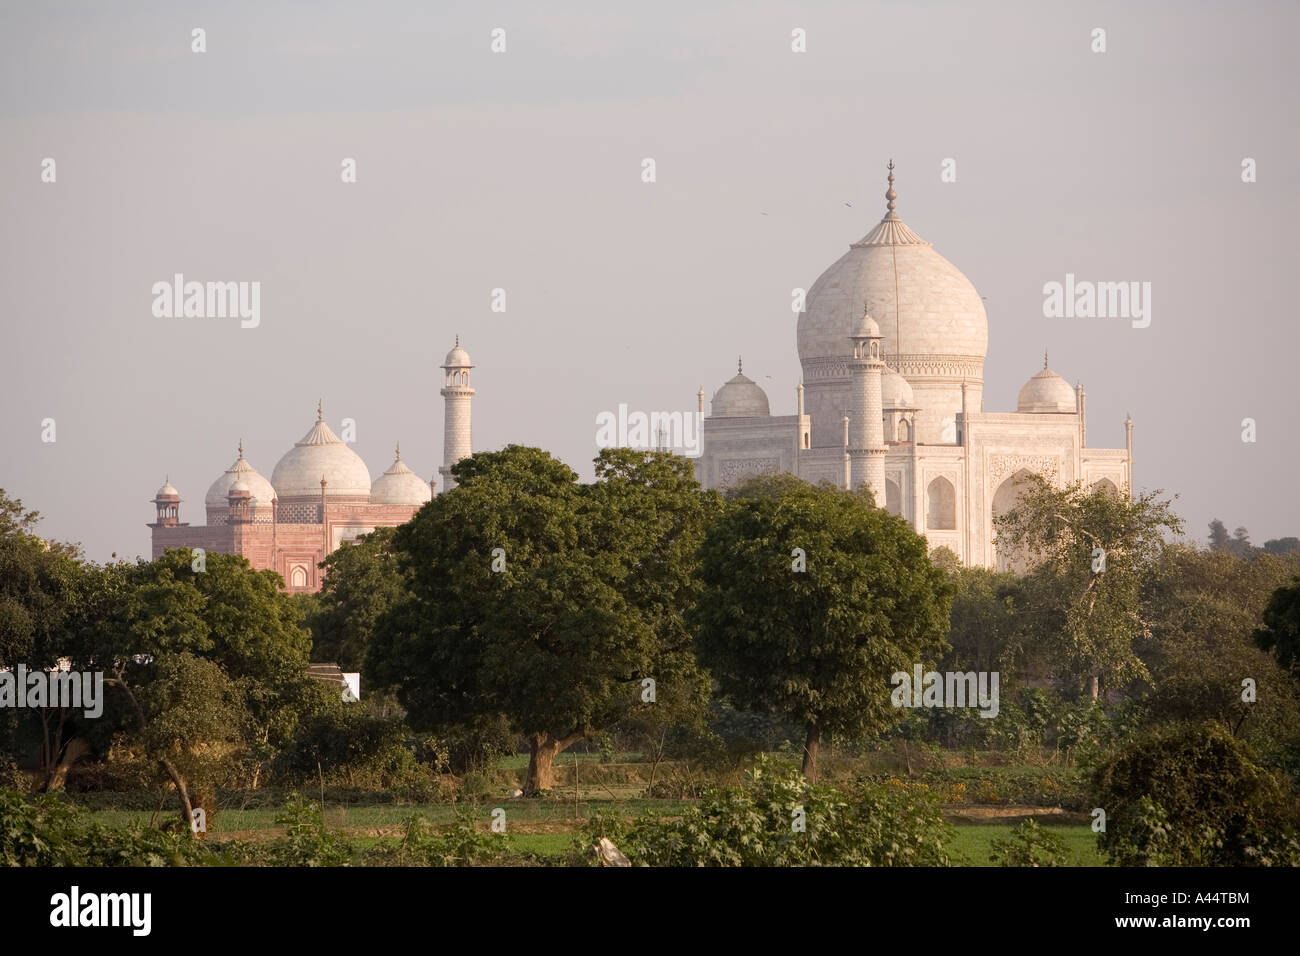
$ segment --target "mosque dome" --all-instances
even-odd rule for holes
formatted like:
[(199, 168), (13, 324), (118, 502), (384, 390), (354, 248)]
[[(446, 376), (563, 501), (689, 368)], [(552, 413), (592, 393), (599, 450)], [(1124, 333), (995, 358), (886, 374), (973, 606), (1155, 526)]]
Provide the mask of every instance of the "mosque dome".
[(370, 503), (382, 505), (400, 505), (421, 506), (431, 499), (431, 486), (407, 467), (400, 457), (400, 446), (398, 446), (395, 460), (392, 466), (373, 482), (370, 492)]
[(844, 360), (851, 352), (850, 337), (856, 333), (864, 309), (877, 319), (881, 330), (883, 356), (912, 381), (930, 376), (950, 381), (954, 376), (981, 379), (988, 338), (987, 319), (979, 292), (963, 274), (906, 225), (894, 210), (896, 196), (891, 162), (886, 216), (821, 275), (810, 289), (797, 325), (797, 345), (806, 383), (846, 378)]
[(762, 388), (743, 374), (738, 363), (738, 373), (715, 392), (711, 402), (711, 418), (745, 418), (768, 417), (770, 413), (768, 399)]
[(342, 496), (369, 497), (371, 486), (369, 471), (363, 460), (335, 435), (324, 421), (322, 412), (318, 407), (318, 418), (311, 430), (280, 459), (273, 471), (271, 483), (282, 502), (288, 499), (308, 497), (320, 498), (322, 477), (326, 481), (325, 492), (326, 496)]
[(1075, 391), (1064, 378), (1048, 368), (1045, 357), (1043, 369), (1027, 382), (1019, 393), (1017, 411), (1023, 413), (1073, 413), (1077, 411)]
[(916, 404), (911, 386), (904, 377), (892, 368), (887, 367), (882, 370), (881, 391), (883, 407), (912, 407)]
[(276, 495), (273, 486), (251, 466), (244, 457), (241, 441), (237, 461), (212, 483), (205, 496), (205, 507), (223, 512), (228, 508), (228, 494), (237, 483), (242, 483), (250, 494), (250, 506), (256, 509), (265, 508), (269, 510)]
[(168, 478), (162, 487), (158, 488), (155, 498), (172, 497), (179, 497), (179, 493), (177, 489), (171, 485)]

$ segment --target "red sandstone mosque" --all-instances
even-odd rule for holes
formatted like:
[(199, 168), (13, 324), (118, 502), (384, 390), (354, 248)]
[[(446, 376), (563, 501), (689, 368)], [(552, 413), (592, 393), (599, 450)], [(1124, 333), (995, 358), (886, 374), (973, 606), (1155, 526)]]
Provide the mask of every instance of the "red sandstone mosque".
[[(322, 572), (318, 566), (335, 548), (373, 530), (405, 523), (434, 495), (435, 481), (425, 482), (401, 461), (399, 445), (394, 463), (372, 483), (366, 463), (326, 425), (319, 405), (315, 425), (278, 461), (268, 482), (244, 457), (241, 441), (237, 461), (211, 484), (205, 497), (206, 525), (196, 527), (180, 521), (180, 493), (167, 481), (154, 497), (157, 516), (152, 528), (152, 556), (156, 559), (172, 548), (195, 548), (244, 556), (255, 569), (271, 569), (280, 574), (289, 592), (314, 592), (321, 588)], [(443, 482), (445, 488), (455, 487), (450, 466), (472, 453), (470, 357), (457, 341), (443, 363), (445, 416)]]

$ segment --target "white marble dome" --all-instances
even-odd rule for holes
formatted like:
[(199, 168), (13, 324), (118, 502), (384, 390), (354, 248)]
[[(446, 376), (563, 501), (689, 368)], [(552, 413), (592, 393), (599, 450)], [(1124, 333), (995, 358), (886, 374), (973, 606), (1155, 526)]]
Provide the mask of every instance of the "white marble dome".
[(913, 407), (915, 403), (912, 387), (904, 377), (892, 368), (886, 367), (882, 372), (881, 390), (883, 407)]
[(766, 417), (770, 415), (769, 401), (763, 389), (747, 377), (738, 368), (738, 373), (714, 393), (711, 405), (711, 418), (747, 418)]
[(172, 496), (179, 497), (179, 493), (177, 489), (171, 485), (169, 479), (158, 489), (155, 497), (168, 497)]
[(457, 335), (456, 344), (452, 350), (447, 353), (442, 366), (444, 368), (473, 368), (469, 354), (460, 346)]
[(933, 365), (970, 367), (972, 377), (981, 377), (988, 339), (987, 317), (978, 291), (960, 271), (903, 223), (893, 210), (892, 172), (888, 212), (878, 225), (821, 274), (809, 291), (797, 328), (797, 344), (806, 382), (842, 377), (843, 359), (851, 353), (850, 338), (855, 332), (865, 309), (880, 325), (883, 355), (910, 379)]
[(274, 468), (271, 483), (282, 502), (290, 498), (320, 497), (322, 476), (326, 481), (325, 496), (344, 496), (369, 497), (371, 487), (369, 471), (363, 460), (335, 435), (319, 416), (313, 428), (283, 456)]
[(1049, 369), (1045, 364), (1043, 369), (1027, 382), (1019, 393), (1017, 411), (1024, 413), (1054, 413), (1059, 412), (1074, 413), (1076, 409), (1076, 398), (1075, 391), (1064, 378)]
[(242, 482), (250, 494), (250, 505), (257, 509), (270, 508), (276, 496), (272, 483), (258, 473), (244, 457), (241, 444), (236, 462), (212, 483), (205, 496), (205, 508), (225, 512), (228, 508), (228, 494), (236, 484)]
[(370, 504), (420, 506), (428, 502), (432, 497), (430, 485), (408, 468), (400, 458), (400, 446), (397, 450), (397, 456), (392, 466), (373, 482), (370, 492)]

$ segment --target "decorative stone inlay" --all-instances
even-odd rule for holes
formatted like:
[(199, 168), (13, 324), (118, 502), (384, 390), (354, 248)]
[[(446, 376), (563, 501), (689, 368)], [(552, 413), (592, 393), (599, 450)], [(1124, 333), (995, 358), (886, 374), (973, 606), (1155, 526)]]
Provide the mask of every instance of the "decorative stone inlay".
[(1042, 476), (1055, 485), (1059, 485), (1061, 464), (1060, 460), (1057, 456), (1047, 455), (1030, 455), (996, 454), (989, 457), (987, 476), (990, 487), (997, 487), (1005, 477), (1023, 469)]
[[(983, 366), (983, 357), (966, 355), (891, 354), (885, 356), (889, 366), (909, 379), (914, 376), (919, 378), (936, 377), (964, 379), (974, 384), (982, 384)], [(805, 382), (849, 380), (847, 357), (823, 357), (804, 360), (802, 364)]]
[(737, 483), (755, 475), (775, 473), (780, 470), (780, 459), (773, 457), (765, 458), (733, 459), (725, 459), (720, 462), (720, 484), (727, 485)]

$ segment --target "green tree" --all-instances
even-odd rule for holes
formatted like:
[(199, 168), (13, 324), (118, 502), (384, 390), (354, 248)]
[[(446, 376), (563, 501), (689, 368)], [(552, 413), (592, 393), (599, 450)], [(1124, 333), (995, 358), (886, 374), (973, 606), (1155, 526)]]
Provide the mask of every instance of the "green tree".
[(711, 498), (698, 490), (688, 461), (666, 454), (607, 449), (596, 460), (597, 482), (583, 487), (572, 470), (540, 449), (511, 446), (465, 459), (454, 467), (458, 487), (436, 498), (395, 535), (393, 546), (403, 573), (409, 575), (409, 593), (384, 616), (367, 655), (367, 677), (383, 686), (396, 686), (413, 728), (433, 730), (491, 715), (504, 715), (527, 739), (531, 755), (525, 789), (529, 795), (552, 788), (554, 757), (573, 743), (620, 720), (679, 699), (701, 706), (708, 685), (696, 666), (684, 615), (694, 601), (693, 564)]
[(1058, 489), (1038, 475), (1029, 477), (1018, 505), (995, 521), (999, 552), (1022, 556), (1032, 567), (1024, 581), (1025, 626), (1020, 639), (1023, 646), (1037, 645), (1051, 652), (1057, 677), (1068, 684), (1085, 685), (1095, 699), (1102, 684), (1117, 686), (1149, 677), (1132, 644), (1147, 629), (1140, 612), (1141, 589), (1164, 545), (1164, 535), (1181, 533), (1182, 523), (1158, 492), (1135, 497), (1088, 489), (1079, 481)]
[(0, 667), (23, 663), (33, 666), (45, 666), (53, 662), (53, 640), (66, 617), (75, 610), (81, 555), (75, 546), (46, 540), (33, 533), (41, 515), (25, 508), (20, 500), (8, 497), (0, 487)]
[(1300, 538), (1290, 536), (1282, 538), (1266, 540), (1262, 550), (1266, 553), (1273, 555), (1283, 555), (1300, 553)]
[(381, 528), (360, 538), (352, 546), (337, 548), (325, 561), (325, 575), (316, 610), (309, 620), (313, 633), (312, 660), (320, 662), (336, 662), (343, 671), (361, 671), (377, 623), (406, 593), (406, 581), (391, 550), (396, 528)]
[(799, 722), (805, 729), (803, 770), (810, 780), (816, 779), (818, 750), (823, 733), (861, 735), (881, 731), (898, 718), (890, 700), (890, 675), (942, 654), (952, 595), (944, 573), (929, 563), (925, 540), (901, 520), (876, 507), (865, 494), (844, 492), (827, 485), (814, 487), (788, 474), (756, 478), (737, 489), (709, 531), (702, 549), (702, 595), (697, 607), (699, 657), (726, 695), (741, 708), (772, 710)]
[[(93, 585), (66, 637), (69, 656), (84, 669), (103, 671), (121, 702), (119, 729), (127, 731), (159, 765), (178, 792), (187, 828), (195, 804), (213, 812), (211, 789), (219, 779), (213, 768), (219, 765), (229, 772), (239, 751), (256, 754), (251, 783), (256, 786), (262, 768), (291, 737), (300, 711), (322, 693), (304, 676), (310, 642), (294, 601), (280, 590), (280, 577), (271, 571), (252, 571), (244, 557), (209, 553), (197, 569), (191, 551), (182, 548), (151, 562), (111, 565), (92, 572)], [(199, 792), (192, 794), (190, 775), (199, 769)], [(221, 755), (219, 764), (204, 761)]]
[[(1270, 760), (1286, 753), (1300, 728), (1300, 714), (1295, 685), (1283, 668), (1252, 640), (1272, 596), (1300, 567), (1295, 558), (1264, 555), (1248, 560), (1235, 555), (1177, 545), (1164, 549), (1143, 589), (1143, 617), (1149, 626), (1146, 636), (1135, 645), (1151, 675), (1152, 690), (1145, 695), (1144, 706), (1149, 721), (1212, 721), (1245, 740)], [(1243, 694), (1246, 678), (1253, 682), (1254, 696)]]
[(1300, 577), (1293, 582), (1278, 588), (1273, 594), (1262, 614), (1262, 626), (1254, 632), (1254, 640), (1260, 648), (1275, 655), (1279, 664), (1293, 673), (1300, 669)]
[(1230, 537), (1225, 525), (1220, 519), (1216, 518), (1209, 523), (1209, 549), (1213, 551), (1229, 551)]

